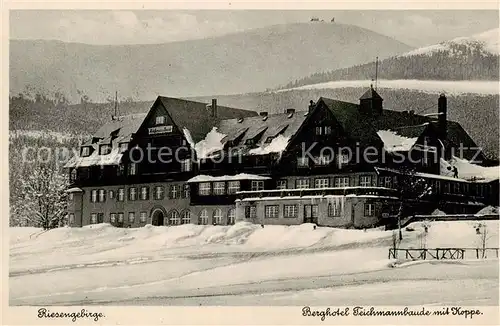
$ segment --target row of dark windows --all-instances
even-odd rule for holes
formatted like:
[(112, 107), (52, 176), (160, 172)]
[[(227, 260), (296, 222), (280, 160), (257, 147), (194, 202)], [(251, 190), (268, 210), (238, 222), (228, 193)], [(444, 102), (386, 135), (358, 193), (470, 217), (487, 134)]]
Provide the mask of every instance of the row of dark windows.
[[(153, 194), (152, 199), (157, 200), (163, 200), (167, 194), (169, 199), (177, 199), (184, 198), (186, 199), (190, 197), (190, 190), (189, 185), (186, 184), (182, 185), (170, 185), (168, 189), (168, 194), (165, 193), (165, 186), (157, 186), (153, 187)], [(150, 187), (144, 186), (142, 187), (132, 187), (128, 188), (128, 193), (127, 197), (129, 201), (144, 200), (150, 200)], [(90, 197), (90, 202), (95, 203), (101, 203), (106, 201), (106, 189), (92, 189)], [(108, 190), (107, 193), (108, 199), (115, 199), (118, 201), (125, 201), (125, 188), (119, 188), (117, 191), (113, 190)]]
[[(179, 225), (191, 223), (191, 213), (189, 210), (185, 210), (180, 213), (174, 209), (167, 214), (166, 220), (166, 224), (171, 225)], [(223, 213), (222, 209), (216, 208), (212, 215), (212, 224), (217, 225), (222, 225), (226, 224), (231, 225), (235, 223), (235, 209), (229, 209), (226, 215)], [(109, 220), (111, 224), (121, 224), (125, 223), (125, 216), (123, 212), (111, 212)], [(209, 225), (209, 214), (207, 209), (203, 209), (200, 213), (198, 219), (198, 224), (203, 225)], [(103, 223), (104, 217), (104, 213), (90, 213), (90, 224)], [(135, 212), (128, 212), (126, 223), (132, 224), (135, 223), (137, 217)], [(139, 213), (139, 223), (146, 223), (148, 214), (148, 213), (144, 211)], [(74, 224), (74, 213), (69, 213), (69, 223)]]
[[(282, 209), (284, 218), (297, 218), (300, 204), (283, 204)], [(340, 202), (333, 202), (328, 204), (327, 211), (327, 217), (340, 217), (343, 212), (343, 208)], [(264, 218), (280, 218), (280, 205), (264, 205)], [(304, 213), (304, 218), (318, 218), (318, 205), (305, 204), (307, 205), (303, 205)], [(245, 218), (249, 219), (253, 219), (257, 218), (257, 206), (255, 205), (245, 206)], [(375, 205), (372, 203), (364, 203), (364, 216), (369, 217), (375, 216)]]

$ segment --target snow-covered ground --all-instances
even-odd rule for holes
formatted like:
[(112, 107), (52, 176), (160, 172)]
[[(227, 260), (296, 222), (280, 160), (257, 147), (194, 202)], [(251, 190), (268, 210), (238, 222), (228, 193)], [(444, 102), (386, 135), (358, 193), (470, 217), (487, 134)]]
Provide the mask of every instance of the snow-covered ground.
[[(447, 94), (464, 94), (468, 93), (486, 95), (495, 95), (499, 94), (499, 85), (498, 81), (450, 81), (428, 80), (382, 80), (377, 81), (377, 86), (380, 90), (384, 88), (391, 89), (407, 89), (419, 91), (436, 94), (434, 93), (444, 92)], [(356, 87), (368, 87), (373, 82), (370, 80), (346, 80), (342, 81), (334, 81), (314, 84), (297, 87), (293, 89), (330, 89)], [(278, 90), (280, 92), (291, 90), (291, 89)]]
[[(388, 251), (392, 243), (392, 231), (372, 230), (348, 230), (319, 227), (315, 229), (309, 224), (294, 226), (262, 226), (241, 222), (233, 226), (217, 226), (185, 225), (173, 227), (147, 227), (135, 229), (122, 229), (103, 224), (77, 228), (61, 228), (45, 232), (34, 228), (10, 228), (10, 267), (9, 292), (11, 305), (86, 304), (163, 305), (326, 305), (373, 304), (377, 305), (444, 304), (498, 305), (498, 260), (494, 252), (488, 252), (488, 259), (478, 261), (472, 258), (476, 252), (466, 253), (466, 260), (394, 264), (398, 261), (388, 259)], [(427, 236), (423, 236), (423, 222), (414, 223), (404, 233), (403, 248), (434, 247), (460, 247), (475, 248), (481, 245), (481, 237), (475, 233), (477, 222), (462, 221), (458, 222), (430, 222)], [(498, 221), (487, 221), (487, 247), (498, 247)]]

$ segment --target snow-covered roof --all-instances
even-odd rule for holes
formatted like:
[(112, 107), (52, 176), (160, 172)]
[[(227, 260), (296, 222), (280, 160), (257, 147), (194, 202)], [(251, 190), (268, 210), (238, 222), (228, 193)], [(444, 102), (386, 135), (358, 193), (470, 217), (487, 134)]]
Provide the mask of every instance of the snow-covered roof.
[(470, 181), (483, 182), (489, 182), (500, 178), (500, 166), (485, 167), (468, 162), (470, 161), (453, 156), (448, 162), (442, 159), (441, 158), (440, 165), (440, 170), (442, 175), (447, 176), (453, 176), (453, 166), (457, 168), (459, 178)]
[(227, 175), (221, 176), (199, 175), (192, 178), (187, 181), (189, 183), (205, 182), (226, 181), (252, 180), (268, 180), (272, 178), (264, 176), (242, 173), (239, 174), (231, 176)]
[(264, 201), (268, 200), (273, 201), (282, 200), (280, 201), (293, 200), (305, 200), (310, 199), (312, 200), (317, 199), (340, 198), (350, 197), (363, 198), (371, 198), (386, 199), (390, 199), (397, 200), (398, 198), (393, 196), (389, 196), (367, 195), (359, 195), (352, 194), (348, 195), (317, 195), (295, 196), (273, 197), (247, 197), (240, 200), (244, 202), (251, 201)]
[(84, 157), (80, 156), (76, 156), (66, 163), (64, 167), (66, 168), (77, 167), (102, 166), (111, 165), (118, 165), (121, 161), (122, 155), (121, 151), (119, 147), (114, 147), (110, 153), (105, 155), (99, 155), (99, 149), (94, 150), (93, 153), (89, 156)]
[(261, 146), (256, 148), (249, 151), (249, 154), (260, 155), (262, 155), (272, 153), (282, 153), (286, 148), (290, 139), (290, 136), (286, 137), (282, 135), (279, 135), (273, 139), (269, 144), (264, 144)]
[(388, 152), (404, 151), (408, 151), (412, 148), (416, 141), (417, 141), (418, 137), (409, 138), (399, 135), (394, 131), (390, 130), (380, 130), (376, 132), (384, 144), (384, 149)]
[[(219, 132), (217, 127), (213, 127), (211, 131), (206, 135), (204, 139), (195, 144), (194, 146), (198, 159), (206, 158), (210, 156), (210, 154), (223, 149), (224, 145), (223, 141), (226, 135)], [(189, 130), (184, 129), (184, 134), (190, 137)], [(192, 144), (192, 137), (191, 142)]]
[(70, 188), (65, 191), (68, 193), (84, 192), (83, 191), (82, 189), (77, 187), (72, 187), (74, 188)]

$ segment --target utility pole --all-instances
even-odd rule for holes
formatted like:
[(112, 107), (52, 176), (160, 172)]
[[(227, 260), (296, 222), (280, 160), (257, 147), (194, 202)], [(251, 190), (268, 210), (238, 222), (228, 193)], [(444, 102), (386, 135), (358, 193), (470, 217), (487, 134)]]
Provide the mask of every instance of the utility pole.
[(115, 110), (114, 115), (116, 119), (118, 116), (118, 108), (117, 95), (117, 91), (115, 91), (115, 105), (114, 112)]
[(375, 90), (377, 90), (378, 73), (378, 55), (376, 58), (375, 76)]

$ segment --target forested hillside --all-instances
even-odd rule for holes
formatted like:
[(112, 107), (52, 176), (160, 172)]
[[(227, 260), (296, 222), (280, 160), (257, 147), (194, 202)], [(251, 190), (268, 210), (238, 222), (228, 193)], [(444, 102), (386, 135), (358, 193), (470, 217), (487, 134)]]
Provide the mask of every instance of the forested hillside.
[[(378, 64), (378, 79), (407, 79), (430, 80), (499, 80), (499, 57), (498, 50), (495, 50), (495, 41), (498, 47), (498, 30), (494, 30), (468, 38), (460, 38), (439, 44), (411, 51), (407, 53), (382, 60)], [(289, 83), (279, 88), (285, 89), (337, 80), (369, 80), (375, 78), (376, 62), (373, 62), (335, 70), (319, 72)]]

